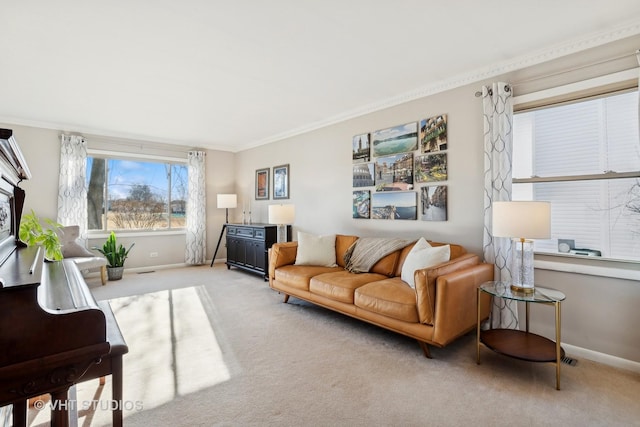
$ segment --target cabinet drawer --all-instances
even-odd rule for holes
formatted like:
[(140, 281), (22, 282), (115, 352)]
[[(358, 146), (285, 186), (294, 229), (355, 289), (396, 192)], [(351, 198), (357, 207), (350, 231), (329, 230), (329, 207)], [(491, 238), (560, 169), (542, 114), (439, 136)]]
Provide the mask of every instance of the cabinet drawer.
[(255, 229), (254, 232), (253, 237), (257, 239), (264, 240), (265, 236), (265, 230), (263, 229)]
[(236, 235), (239, 236), (246, 237), (250, 238), (253, 237), (253, 229), (249, 228), (239, 227), (236, 230)]
[(235, 227), (227, 226), (227, 235), (236, 235), (237, 233), (237, 228)]

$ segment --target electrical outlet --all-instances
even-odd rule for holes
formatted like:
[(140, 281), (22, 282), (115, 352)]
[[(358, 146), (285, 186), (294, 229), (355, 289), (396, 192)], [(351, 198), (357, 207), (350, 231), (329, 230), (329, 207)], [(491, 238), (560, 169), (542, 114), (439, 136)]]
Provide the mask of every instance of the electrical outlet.
[(151, 259), (152, 258), (158, 257), (158, 252), (151, 252), (150, 255)]

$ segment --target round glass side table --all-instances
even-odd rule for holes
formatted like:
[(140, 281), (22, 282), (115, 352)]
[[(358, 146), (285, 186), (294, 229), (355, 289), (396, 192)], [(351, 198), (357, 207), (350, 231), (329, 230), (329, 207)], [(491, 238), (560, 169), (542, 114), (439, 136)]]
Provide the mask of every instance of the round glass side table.
[[(556, 366), (556, 389), (560, 391), (560, 373), (561, 359), (564, 355), (564, 351), (561, 347), (561, 303), (565, 298), (564, 294), (556, 290), (536, 286), (534, 293), (524, 294), (512, 290), (510, 284), (506, 282), (492, 281), (483, 283), (478, 289), (477, 300), (477, 363), (480, 364), (480, 343), (484, 344), (488, 348), (500, 354), (527, 361), (536, 362), (554, 362)], [(481, 293), (486, 293), (495, 298), (507, 299), (525, 303), (526, 311), (526, 327), (524, 331), (512, 329), (492, 329), (481, 331)], [(555, 309), (555, 342), (545, 337), (529, 332), (529, 307), (530, 303), (549, 305), (553, 305)]]

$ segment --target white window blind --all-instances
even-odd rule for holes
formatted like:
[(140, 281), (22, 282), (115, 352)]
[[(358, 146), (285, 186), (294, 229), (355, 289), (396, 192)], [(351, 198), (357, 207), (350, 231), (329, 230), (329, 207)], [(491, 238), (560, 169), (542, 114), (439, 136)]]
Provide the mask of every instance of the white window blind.
[(513, 200), (544, 200), (552, 203), (552, 240), (536, 241), (536, 250), (542, 252), (558, 252), (558, 239), (574, 240), (576, 248), (600, 251), (603, 257), (619, 259), (640, 260), (640, 212), (634, 212), (630, 207), (636, 199), (640, 205), (640, 179), (619, 176), (610, 172), (634, 174), (640, 170), (640, 145), (638, 131), (638, 90), (593, 99), (514, 114), (514, 171)]

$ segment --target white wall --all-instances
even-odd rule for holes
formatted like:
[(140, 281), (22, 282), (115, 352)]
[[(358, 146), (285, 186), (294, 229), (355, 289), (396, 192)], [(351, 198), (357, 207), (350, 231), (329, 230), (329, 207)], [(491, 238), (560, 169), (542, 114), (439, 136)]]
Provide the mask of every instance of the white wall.
[[(464, 245), (469, 251), (480, 254), (482, 246), (483, 131), (481, 101), (473, 95), (484, 81), (383, 110), (291, 138), (235, 154), (215, 151), (207, 151), (207, 223), (208, 257), (212, 256), (224, 219), (224, 209), (216, 209), (216, 194), (237, 192), (240, 208), (230, 211), (231, 221), (241, 221), (242, 202), (251, 203), (253, 222), (268, 222), (267, 206), (276, 201), (254, 201), (254, 177), (256, 169), (289, 163), (291, 181), (290, 200), (282, 202), (296, 204), (296, 220), (293, 229), (316, 233), (341, 233), (371, 236), (401, 236), (411, 238), (425, 237)], [(448, 222), (357, 220), (351, 218), (352, 173), (351, 139), (355, 135), (444, 113), (448, 115), (449, 128), (448, 171)], [(636, 281), (536, 269), (536, 283), (558, 289), (568, 295), (563, 307), (562, 343), (610, 355), (640, 364), (640, 311), (635, 307), (640, 300), (640, 284)], [(625, 40), (490, 79), (516, 83), (516, 95), (637, 65), (633, 56), (593, 68), (582, 68), (586, 64), (634, 52), (640, 45), (640, 36)], [(40, 215), (56, 218), (59, 151), (59, 131), (4, 124), (0, 126), (13, 129), (34, 177), (21, 185), (27, 192), (26, 209), (32, 208)], [(128, 266), (133, 267), (181, 263), (184, 259), (184, 236), (138, 238)], [(532, 311), (532, 331), (553, 338), (553, 316), (538, 307)], [(161, 251), (162, 257), (149, 259), (148, 251)], [(227, 257), (222, 244), (217, 258)], [(553, 73), (576, 68), (576, 73)]]
[[(292, 138), (238, 153), (236, 175), (238, 190), (246, 198), (253, 198), (255, 169), (290, 163), (290, 200), (251, 201), (258, 220), (267, 222), (267, 205), (278, 203), (293, 203), (297, 209), (293, 233), (298, 230), (320, 234), (339, 233), (373, 236), (399, 236), (416, 239), (421, 237), (458, 243), (479, 254), (482, 249), (482, 216), (476, 213), (482, 211), (483, 196), (482, 185), (483, 151), (482, 132), (476, 132), (481, 125), (481, 102), (474, 97), (475, 87), (465, 87), (384, 110)], [(448, 114), (448, 180), (442, 183), (448, 185), (448, 204), (449, 220), (445, 222), (370, 220), (352, 219), (352, 136), (443, 114)]]
[[(495, 81), (516, 82), (515, 91), (517, 95), (637, 66), (633, 53), (640, 45), (640, 36), (628, 39), (493, 78), (487, 81), (451, 90), (274, 143), (237, 153), (236, 162), (237, 190), (247, 198), (253, 195), (255, 169), (289, 163), (291, 176), (291, 198), (288, 202), (296, 205), (294, 231), (299, 230), (321, 234), (334, 233), (356, 234), (362, 236), (398, 236), (416, 238), (423, 236), (430, 239), (461, 244), (471, 252), (481, 254), (483, 217), (483, 129), (481, 100), (473, 96), (482, 84)], [(351, 141), (355, 135), (444, 113), (448, 115), (448, 222), (367, 220), (352, 219), (351, 208), (352, 180)], [(537, 285), (559, 289), (568, 296), (563, 304), (562, 342), (574, 346), (628, 360), (640, 368), (640, 311), (635, 307), (640, 300), (640, 284), (636, 281), (536, 269)], [(554, 315), (545, 311), (545, 307), (534, 307), (531, 319), (532, 331), (554, 339)], [(260, 221), (267, 221), (267, 206), (275, 201), (253, 202)], [(593, 67), (584, 66), (626, 54), (624, 59)], [(576, 69), (571, 73), (561, 72)]]
[[(32, 179), (24, 181), (19, 185), (26, 191), (25, 212), (33, 209), (38, 216), (54, 219), (57, 217), (57, 202), (60, 150), (60, 135), (63, 131), (2, 123), (0, 127), (12, 129), (33, 176)], [(170, 235), (128, 236), (123, 233), (118, 235), (118, 241), (127, 247), (132, 243), (136, 243), (126, 263), (127, 268), (144, 269), (148, 267), (179, 264), (184, 263), (185, 251), (185, 233)], [(209, 150), (206, 159), (206, 184), (208, 188), (207, 203), (208, 222), (207, 226), (208, 258), (212, 256), (224, 218), (224, 211), (215, 208), (215, 192), (234, 192), (234, 153)], [(106, 237), (88, 239), (88, 247), (96, 246), (101, 247)], [(227, 256), (222, 244), (219, 256)], [(157, 253), (158, 257), (150, 258), (151, 251)], [(122, 147), (114, 145), (114, 151)], [(181, 147), (181, 151), (186, 151), (186, 147)]]

